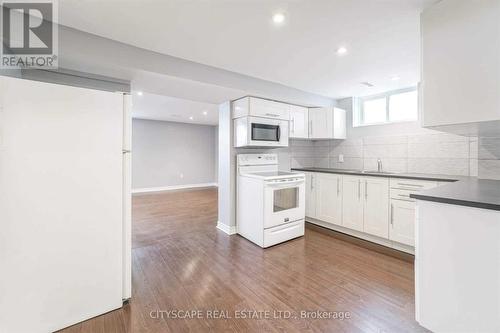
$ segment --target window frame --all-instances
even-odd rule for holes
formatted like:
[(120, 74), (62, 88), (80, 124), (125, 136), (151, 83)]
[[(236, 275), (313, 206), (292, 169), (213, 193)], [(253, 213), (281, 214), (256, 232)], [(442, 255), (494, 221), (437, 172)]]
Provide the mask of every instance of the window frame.
[[(415, 119), (392, 121), (390, 119), (390, 97), (394, 95), (415, 91), (417, 92), (417, 104), (418, 104), (418, 88), (416, 86), (407, 88), (395, 90), (379, 94), (362, 97), (358, 97), (357, 120), (355, 127), (369, 126), (389, 124), (395, 123), (412, 122), (418, 121), (419, 118), (418, 105), (417, 105), (417, 114)], [(385, 121), (381, 122), (373, 123), (365, 123), (364, 120), (365, 116), (364, 107), (364, 102), (372, 100), (381, 99), (384, 98), (386, 103), (385, 108)]]

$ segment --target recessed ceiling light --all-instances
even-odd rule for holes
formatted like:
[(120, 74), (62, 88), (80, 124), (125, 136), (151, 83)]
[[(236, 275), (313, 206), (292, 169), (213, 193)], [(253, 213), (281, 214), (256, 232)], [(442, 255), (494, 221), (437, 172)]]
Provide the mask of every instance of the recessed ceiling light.
[(190, 116), (189, 119), (192, 120), (195, 118), (192, 116)]
[(396, 81), (400, 79), (400, 77), (396, 75), (394, 76), (392, 76), (391, 79), (392, 81)]
[(207, 111), (203, 111), (203, 115), (207, 116), (206, 115), (209, 113)]
[(339, 47), (336, 52), (338, 55), (342, 55), (346, 53), (347, 53), (347, 49), (344, 47)]
[(139, 96), (143, 96), (143, 92), (142, 91), (138, 91), (137, 94)]
[(282, 13), (277, 13), (273, 15), (272, 19), (275, 24), (282, 24), (285, 20), (285, 15)]

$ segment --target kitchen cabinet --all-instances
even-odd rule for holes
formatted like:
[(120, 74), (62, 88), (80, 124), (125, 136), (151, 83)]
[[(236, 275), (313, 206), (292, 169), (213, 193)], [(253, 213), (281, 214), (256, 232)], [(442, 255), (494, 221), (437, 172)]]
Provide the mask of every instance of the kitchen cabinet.
[(415, 221), (416, 203), (414, 199), (410, 198), (411, 193), (417, 193), (422, 190), (432, 189), (440, 185), (438, 182), (407, 179), (402, 179), (392, 178), (390, 181), (390, 215), (389, 238), (391, 240), (405, 245), (414, 246), (414, 242), (415, 234), (414, 235)]
[(390, 217), (389, 239), (397, 242), (411, 246), (414, 246), (414, 232), (415, 222), (416, 204), (411, 200), (391, 200)]
[(363, 197), (364, 196), (362, 184), (363, 180), (362, 177), (348, 176), (342, 176), (342, 190), (343, 194), (342, 203), (342, 225), (347, 228), (353, 229), (359, 231), (363, 231), (364, 202)]
[(317, 173), (315, 186), (316, 190), (316, 214), (318, 219), (320, 220), (338, 225), (342, 225), (342, 176), (337, 174)]
[(389, 181), (387, 178), (375, 177), (363, 177), (362, 181), (362, 185), (364, 188), (364, 226), (363, 231), (369, 234), (384, 238), (389, 238)]
[(309, 138), (309, 112), (308, 108), (294, 105), (290, 105), (290, 126), (289, 138)]
[(253, 97), (244, 97), (233, 102), (233, 119), (242, 117), (247, 116), (252, 116), (268, 118), (280, 119), (289, 120), (289, 114), (291, 105), (289, 104), (274, 101)]
[(460, 134), (469, 134), (490, 136), (500, 134), (500, 99), (498, 95), (500, 88), (500, 33), (499, 24), (500, 2), (496, 0), (473, 1), (467, 0), (443, 0), (427, 8), (421, 15), (422, 61), (422, 78), (420, 86), (421, 121), (423, 126)]
[(337, 108), (323, 108), (309, 108), (309, 139), (346, 139), (346, 115), (345, 110)]
[(364, 239), (410, 253), (413, 253), (415, 235), (416, 203), (414, 199), (410, 198), (410, 194), (437, 187), (441, 184), (435, 181), (354, 175), (314, 172), (306, 172), (306, 217), (310, 218), (310, 222)]
[(316, 181), (316, 177), (317, 175), (318, 174), (314, 173), (305, 172), (306, 180), (306, 188), (305, 193), (306, 201), (305, 216), (313, 218), (317, 218), (316, 211), (316, 193), (317, 193), (315, 185)]

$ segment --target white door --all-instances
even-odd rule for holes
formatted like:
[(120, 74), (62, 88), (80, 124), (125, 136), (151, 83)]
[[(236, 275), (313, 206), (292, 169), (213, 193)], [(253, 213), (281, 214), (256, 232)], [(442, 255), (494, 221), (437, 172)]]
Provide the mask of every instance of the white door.
[(317, 185), (316, 194), (317, 194), (316, 201), (316, 206), (317, 218), (323, 221), (338, 225), (342, 225), (342, 176), (334, 174), (318, 173), (316, 185)]
[(391, 200), (389, 238), (394, 241), (407, 245), (414, 246), (414, 242), (416, 210), (416, 203), (411, 201), (401, 200)]
[(308, 138), (309, 136), (308, 130), (309, 124), (308, 108), (292, 105), (290, 107), (290, 138)]
[(310, 127), (310, 138), (321, 139), (329, 139), (333, 138), (333, 113), (331, 108), (311, 108), (309, 113)]
[(316, 197), (315, 178), (317, 174), (313, 173), (305, 173), (306, 177), (305, 195), (306, 197), (305, 202), (306, 200), (306, 205), (305, 214), (307, 217), (316, 218)]
[(364, 212), (364, 232), (377, 236), (385, 238), (388, 238), (389, 234), (389, 181), (387, 178), (375, 177), (365, 177), (363, 182), (364, 190), (364, 199), (365, 203)]
[(363, 178), (359, 177), (349, 176), (342, 176), (342, 190), (343, 194), (342, 205), (342, 225), (345, 227), (360, 231), (363, 231), (363, 191), (362, 182)]
[(45, 332), (54, 331), (118, 308), (122, 306), (122, 252), (123, 176), (122, 171), (123, 95), (119, 94), (11, 78), (0, 78), (3, 111), (0, 122), (0, 213), (1, 228), (0, 237), (0, 332)]

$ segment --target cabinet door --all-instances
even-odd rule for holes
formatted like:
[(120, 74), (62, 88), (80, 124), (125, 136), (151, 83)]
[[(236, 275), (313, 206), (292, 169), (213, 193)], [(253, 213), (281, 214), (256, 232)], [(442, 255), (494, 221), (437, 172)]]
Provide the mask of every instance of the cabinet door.
[(315, 139), (329, 139), (333, 138), (333, 114), (331, 108), (310, 108), (309, 111), (309, 127), (310, 138)]
[(360, 231), (363, 231), (363, 197), (362, 178), (358, 177), (346, 176), (342, 176), (342, 225), (345, 227)]
[(309, 113), (308, 109), (304, 107), (296, 106), (292, 105), (290, 108), (290, 131), (289, 136), (292, 138), (309, 138), (309, 118), (308, 113)]
[(306, 198), (306, 211), (305, 213), (307, 217), (316, 218), (316, 187), (315, 189), (316, 182), (315, 178), (316, 174), (314, 173), (305, 173), (306, 177), (306, 188), (305, 192)]
[(364, 232), (384, 238), (389, 238), (389, 179), (376, 177), (366, 177), (363, 179), (364, 193)]
[(290, 105), (288, 104), (273, 101), (257, 98), (250, 97), (250, 115), (263, 117), (280, 119), (289, 120), (289, 115)]
[(336, 139), (346, 139), (346, 111), (342, 109), (337, 108), (333, 108), (333, 138)]
[(391, 213), (390, 221), (389, 236), (391, 240), (407, 245), (414, 246), (414, 232), (415, 220), (416, 206), (415, 202), (400, 200), (392, 200), (391, 203), (390, 215)]
[(338, 225), (342, 225), (342, 176), (333, 174), (317, 173), (316, 190), (316, 208), (317, 218), (320, 220)]

